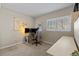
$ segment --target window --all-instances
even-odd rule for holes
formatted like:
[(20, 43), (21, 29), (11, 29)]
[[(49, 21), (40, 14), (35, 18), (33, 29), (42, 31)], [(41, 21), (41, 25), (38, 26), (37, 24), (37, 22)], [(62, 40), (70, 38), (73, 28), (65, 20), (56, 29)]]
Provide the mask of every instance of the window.
[(71, 31), (71, 20), (70, 16), (65, 16), (61, 17), (50, 19), (47, 20), (47, 31)]

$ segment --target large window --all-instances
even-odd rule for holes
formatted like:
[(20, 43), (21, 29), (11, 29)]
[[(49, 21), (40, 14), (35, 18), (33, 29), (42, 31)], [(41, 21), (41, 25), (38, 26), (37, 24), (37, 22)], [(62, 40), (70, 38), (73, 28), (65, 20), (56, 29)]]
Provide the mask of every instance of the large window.
[(47, 20), (47, 31), (71, 31), (71, 17), (69, 16), (65, 16), (61, 17), (50, 19)]

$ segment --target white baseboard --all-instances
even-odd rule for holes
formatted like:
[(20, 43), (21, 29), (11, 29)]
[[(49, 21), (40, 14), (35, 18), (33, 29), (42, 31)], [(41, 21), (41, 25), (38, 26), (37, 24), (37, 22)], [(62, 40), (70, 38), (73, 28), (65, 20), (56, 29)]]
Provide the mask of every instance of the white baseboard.
[(15, 43), (13, 44), (1, 47), (0, 48), (1, 49), (3, 49), (14, 46), (18, 44), (21, 44), (19, 43)]
[(52, 43), (47, 41), (42, 41), (42, 42), (52, 45)]

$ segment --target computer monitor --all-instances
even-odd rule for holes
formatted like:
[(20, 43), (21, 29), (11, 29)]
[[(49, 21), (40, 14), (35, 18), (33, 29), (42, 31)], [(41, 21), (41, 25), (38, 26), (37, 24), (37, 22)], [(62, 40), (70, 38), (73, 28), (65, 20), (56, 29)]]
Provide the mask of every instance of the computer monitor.
[(26, 33), (30, 32), (29, 28), (25, 28), (25, 33)]
[(38, 28), (25, 28), (25, 33), (31, 32), (32, 33), (36, 33), (36, 30), (37, 32)]
[(38, 28), (32, 28), (31, 27), (30, 32), (35, 33), (37, 32)]

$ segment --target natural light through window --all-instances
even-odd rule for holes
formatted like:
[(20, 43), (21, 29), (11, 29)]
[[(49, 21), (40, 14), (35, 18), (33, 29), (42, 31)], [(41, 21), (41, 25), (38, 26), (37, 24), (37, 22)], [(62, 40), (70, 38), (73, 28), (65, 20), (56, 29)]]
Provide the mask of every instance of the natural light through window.
[(69, 16), (65, 16), (61, 17), (50, 19), (47, 20), (47, 31), (71, 31), (71, 17)]

